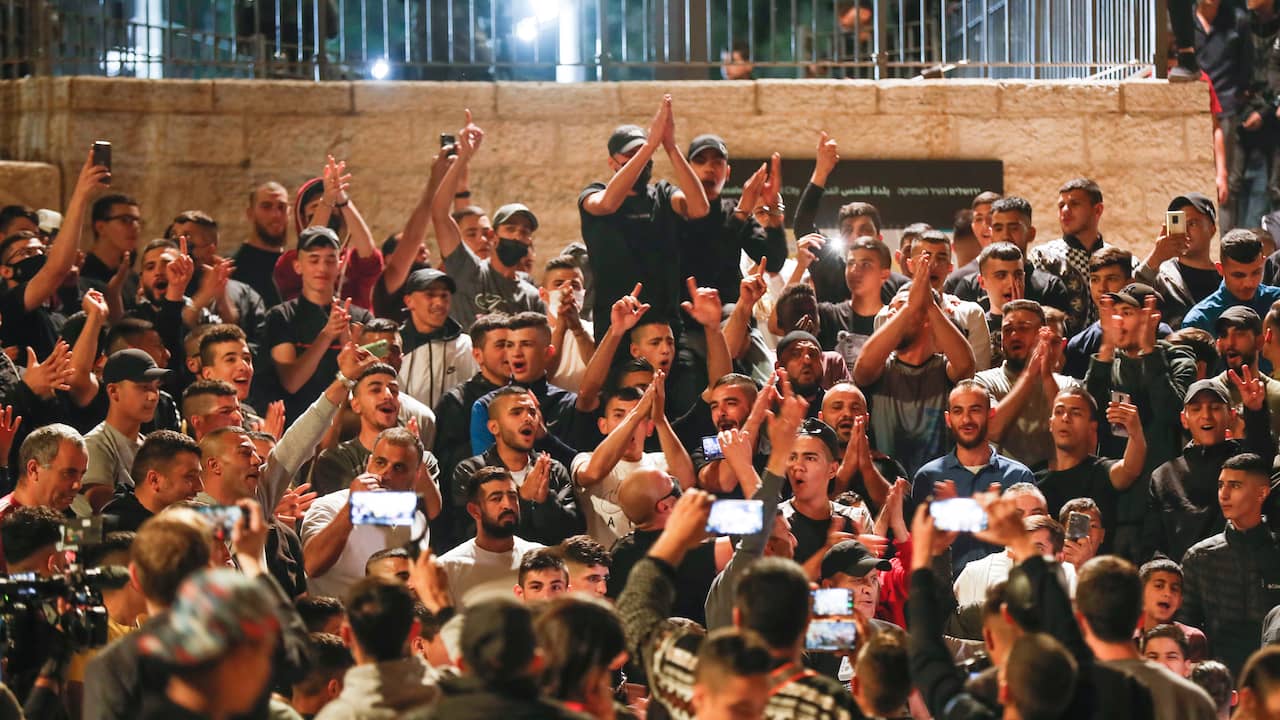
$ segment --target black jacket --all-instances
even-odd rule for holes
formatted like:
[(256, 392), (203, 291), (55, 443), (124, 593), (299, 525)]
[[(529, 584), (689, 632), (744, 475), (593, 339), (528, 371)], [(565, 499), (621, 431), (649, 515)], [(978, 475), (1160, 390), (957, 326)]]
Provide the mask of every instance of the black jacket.
[[(451, 479), (458, 463), (471, 456), (469, 428), (472, 406), (476, 400), (499, 387), (487, 380), (480, 371), (466, 381), (448, 390), (433, 409), (436, 419), (437, 430), (432, 451), (439, 463), (442, 483)], [(431, 522), (431, 546), (440, 554), (454, 547), (446, 542), (455, 535), (453, 505), (449, 500), (448, 492), (445, 488), (441, 493), (445, 496), (440, 515)], [(464, 512), (462, 519), (468, 519)]]
[[(550, 479), (546, 501), (539, 504), (520, 498), (520, 519), (516, 533), (519, 537), (549, 546), (557, 545), (566, 538), (586, 531), (585, 517), (577, 502), (569, 472), (564, 465), (553, 459), (550, 468)], [(485, 466), (504, 467), (495, 445), (482, 454), (470, 457), (457, 465), (449, 485), (449, 498), (454, 506), (454, 516), (457, 520), (453, 542), (455, 546), (475, 536), (475, 523), (466, 511), (466, 484), (475, 472)], [(531, 454), (530, 463), (534, 460)]]
[(491, 688), (472, 676), (447, 677), (439, 683), (444, 696), (434, 706), (405, 714), (401, 720), (491, 720), (498, 718), (505, 720), (590, 720), (590, 716), (570, 711), (556, 702), (540, 697), (539, 688), (535, 682), (518, 679), (511, 680), (506, 688)]
[[(770, 272), (780, 272), (787, 257), (787, 246), (784, 228), (764, 228), (750, 215), (744, 220), (733, 214), (737, 202), (737, 198), (721, 198), (711, 203), (708, 215), (696, 220), (680, 220), (679, 225), (681, 236), (681, 277), (694, 277), (699, 287), (715, 287), (724, 303), (737, 303), (742, 276), (739, 261), (742, 251), (757, 262), (764, 257), (769, 258), (765, 269)], [(688, 300), (686, 288), (680, 292), (683, 300)]]

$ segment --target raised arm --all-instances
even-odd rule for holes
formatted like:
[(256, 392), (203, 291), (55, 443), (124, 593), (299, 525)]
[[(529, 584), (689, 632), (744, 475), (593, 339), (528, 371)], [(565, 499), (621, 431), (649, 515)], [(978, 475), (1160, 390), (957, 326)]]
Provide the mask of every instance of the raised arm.
[(93, 370), (98, 351), (98, 344), (109, 310), (102, 294), (96, 290), (88, 290), (81, 303), (85, 313), (85, 321), (73, 347), (71, 357), (73, 375), (69, 383), (71, 398), (77, 407), (86, 407), (97, 395), (99, 388), (99, 382)]
[(1109, 423), (1123, 425), (1129, 434), (1123, 459), (1110, 468), (1109, 477), (1114, 488), (1121, 491), (1127, 490), (1142, 474), (1146, 456), (1147, 447), (1142, 425), (1136, 406), (1130, 403), (1122, 403), (1110, 402), (1104, 415)]
[(331, 303), (329, 320), (305, 351), (300, 356), (291, 342), (280, 343), (272, 347), (271, 356), (277, 367), (282, 385), (286, 392), (295, 393), (305, 385), (315, 373), (322, 359), (333, 341), (348, 336), (350, 332), (350, 317), (349, 308), (351, 301), (348, 297), (344, 305), (337, 302)]
[(1049, 328), (1042, 327), (1025, 367), (1014, 383), (1009, 393), (996, 404), (989, 428), (989, 437), (997, 442), (1001, 441), (1007, 431), (1014, 428), (1017, 421), (1026, 405), (1037, 392), (1042, 392), (1044, 387), (1043, 376), (1046, 365), (1047, 341), (1052, 332)]
[(402, 231), (400, 239), (394, 251), (385, 260), (383, 281), (388, 291), (393, 293), (399, 290), (407, 278), (419, 248), (424, 244), (432, 221), (432, 203), (434, 196), (449, 165), (449, 156), (446, 148), (442, 148), (433, 159), (429, 178), (413, 210)]
[(593, 412), (598, 408), (600, 393), (607, 379), (616, 351), (626, 333), (636, 325), (640, 318), (651, 308), (649, 304), (639, 302), (638, 298), (643, 288), (642, 283), (637, 283), (631, 293), (615, 301), (611, 309), (610, 325), (604, 337), (597, 339), (595, 352), (588, 363), (580, 384), (575, 407), (582, 412)]
[(650, 387), (654, 394), (650, 405), (650, 418), (656, 429), (661, 449), (667, 461), (669, 473), (679, 481), (682, 489), (686, 490), (696, 485), (696, 474), (689, 454), (675, 433), (665, 414), (665, 373), (657, 369)]
[[(620, 460), (635, 431), (641, 423), (650, 420), (654, 399), (656, 380), (655, 375), (655, 383), (651, 383), (640, 402), (627, 414), (622, 423), (606, 436), (605, 440), (591, 453), (590, 460), (575, 475), (574, 480), (580, 485), (585, 487), (597, 484), (605, 479)], [(684, 478), (680, 478), (682, 486), (686, 487)]]
[(472, 122), (469, 109), (467, 113), (467, 125), (458, 133), (458, 154), (452, 159), (452, 163), (444, 175), (431, 201), (431, 219), (439, 247), (442, 262), (458, 250), (462, 243), (461, 232), (452, 216), (452, 200), (461, 177), (466, 171), (467, 166), (478, 150), (484, 138), (484, 132)]
[(671, 95), (665, 95), (663, 102), (669, 107), (666, 116), (662, 144), (673, 167), (676, 184), (679, 190), (672, 195), (672, 207), (683, 217), (690, 220), (702, 218), (708, 214), (710, 206), (701, 182), (687, 159), (677, 145), (675, 135), (674, 112), (671, 108)]
[(631, 192), (637, 180), (657, 149), (662, 143), (668, 116), (671, 111), (670, 95), (666, 95), (663, 100), (650, 126), (645, 142), (625, 164), (617, 170), (604, 189), (591, 194), (584, 199), (582, 205), (583, 210), (592, 216), (603, 216), (610, 215), (616, 212)]
[[(703, 328), (707, 350), (707, 368), (709, 383), (713, 383), (719, 378), (733, 371), (732, 361), (726, 339), (721, 329), (721, 323), (723, 307), (717, 290), (713, 288), (698, 288), (693, 277), (686, 278), (687, 288), (691, 301), (683, 301), (681, 307)], [(709, 386), (704, 392), (704, 400), (709, 394)]]
[(103, 187), (102, 182), (111, 174), (106, 167), (93, 165), (90, 151), (77, 179), (59, 234), (55, 238), (47, 253), (45, 264), (26, 285), (23, 300), (26, 309), (31, 312), (48, 300), (58, 289), (75, 262), (81, 235), (86, 207), (93, 195)]
[(739, 297), (723, 329), (723, 336), (731, 359), (740, 358), (749, 347), (750, 320), (754, 306), (767, 291), (767, 287), (763, 279), (763, 272), (768, 263), (768, 257), (762, 257), (743, 279), (740, 284)]
[(824, 131), (820, 135), (817, 147), (815, 167), (808, 184), (802, 193), (797, 206), (793, 228), (797, 237), (819, 231), (816, 222), (817, 209), (823, 195), (829, 175), (834, 169), (839, 160), (837, 141)]

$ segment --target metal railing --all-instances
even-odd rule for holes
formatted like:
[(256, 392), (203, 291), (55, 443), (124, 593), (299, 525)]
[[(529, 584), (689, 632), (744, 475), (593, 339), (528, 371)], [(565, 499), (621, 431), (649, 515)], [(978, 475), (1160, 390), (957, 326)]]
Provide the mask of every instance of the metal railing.
[(1119, 77), (1152, 72), (1162, 45), (1157, 5), (1151, 0), (0, 0), (0, 69), (7, 78), (26, 74), (131, 76), (148, 78), (295, 77), (321, 79), (547, 80), (562, 81), (744, 77), (840, 77), (869, 79), (927, 77), (1049, 78)]

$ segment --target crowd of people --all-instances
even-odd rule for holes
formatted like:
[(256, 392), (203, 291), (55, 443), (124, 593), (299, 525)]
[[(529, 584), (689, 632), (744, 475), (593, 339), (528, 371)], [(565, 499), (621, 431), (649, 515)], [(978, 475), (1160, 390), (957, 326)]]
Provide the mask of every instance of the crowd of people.
[[(893, 235), (870, 203), (842, 205), (834, 231), (818, 232), (818, 210), (839, 142), (823, 132), (787, 239), (778, 154), (753, 172), (737, 198), (724, 195), (732, 151), (724, 138), (706, 133), (681, 146), (669, 95), (646, 126), (620, 125), (597, 150), (606, 178), (580, 192), (581, 239), (538, 261), (536, 210), (516, 201), (485, 211), (471, 194), (472, 161), (491, 139), (471, 116), (433, 161), (414, 209), (397, 233), (377, 244), (357, 205), (359, 181), (334, 157), (294, 194), (269, 181), (248, 192), (248, 235), (232, 254), (216, 220), (198, 209), (155, 219), (88, 156), (64, 212), (0, 209), (0, 454), (11, 491), (0, 499), (5, 624), (38, 589), (92, 576), (105, 636), (87, 641), (54, 612), (21, 637), (10, 631), (0, 715), (83, 718), (809, 718), (1273, 718), (1280, 695), (1280, 512), (1270, 490), (1280, 474), (1280, 256), (1264, 230), (1219, 231), (1217, 203), (1198, 192), (1170, 193), (1178, 228), (1155, 223), (1136, 254), (1103, 240), (1104, 191), (1090, 178), (1063, 179), (1052, 232), (1023, 196), (983, 192), (959, 213), (950, 234), (918, 222)], [(670, 160), (670, 180), (651, 177), (656, 153)]]

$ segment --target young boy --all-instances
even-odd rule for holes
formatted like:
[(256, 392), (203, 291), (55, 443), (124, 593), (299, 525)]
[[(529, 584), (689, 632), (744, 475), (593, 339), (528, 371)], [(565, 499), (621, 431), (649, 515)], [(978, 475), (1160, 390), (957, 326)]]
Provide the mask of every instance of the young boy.
[(1139, 576), (1143, 584), (1143, 606), (1139, 624), (1134, 637), (1141, 637), (1148, 631), (1162, 625), (1170, 624), (1181, 630), (1185, 636), (1187, 645), (1186, 660), (1192, 663), (1199, 662), (1207, 657), (1207, 642), (1205, 634), (1201, 630), (1172, 620), (1182, 606), (1182, 595), (1183, 573), (1179, 564), (1167, 558), (1158, 558), (1140, 566)]
[(552, 321), (553, 330), (551, 344), (556, 350), (548, 367), (550, 382), (559, 387), (577, 393), (587, 366), (595, 350), (593, 327), (582, 320), (581, 314), (585, 297), (585, 277), (576, 260), (568, 256), (557, 256), (547, 262), (539, 294), (546, 305), (548, 318)]
[(891, 273), (892, 257), (888, 247), (880, 240), (869, 237), (861, 237), (853, 241), (847, 252), (845, 267), (845, 279), (852, 299), (836, 303), (820, 302), (817, 307), (818, 319), (818, 337), (824, 349), (833, 349), (844, 357), (847, 367), (852, 368), (863, 346), (874, 330), (876, 315), (884, 306), (881, 290)]
[(1189, 646), (1186, 634), (1175, 624), (1160, 624), (1142, 634), (1141, 646), (1143, 655), (1146, 659), (1163, 665), (1179, 677), (1189, 678), (1193, 664), (1188, 660)]

